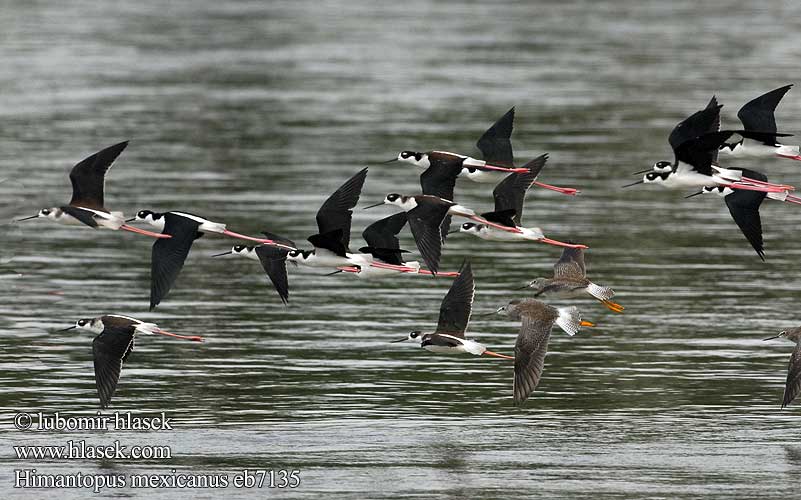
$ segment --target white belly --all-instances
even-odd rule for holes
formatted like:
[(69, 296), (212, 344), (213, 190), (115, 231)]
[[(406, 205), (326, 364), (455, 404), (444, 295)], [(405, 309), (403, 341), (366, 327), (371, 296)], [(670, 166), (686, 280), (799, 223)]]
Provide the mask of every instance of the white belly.
[(510, 174), (508, 172), (476, 170), (472, 172), (465, 168), (463, 168), (460, 174), (460, 177), (465, 177), (470, 180), (479, 183), (489, 183), (496, 184), (506, 176)]
[(536, 241), (542, 239), (544, 236), (542, 232), (539, 228), (529, 228), (517, 227), (523, 232), (519, 233), (515, 233), (504, 231), (484, 225), (478, 233), (471, 232), (471, 234), (476, 234), (479, 238), (490, 241), (502, 241), (506, 242), (523, 241)]

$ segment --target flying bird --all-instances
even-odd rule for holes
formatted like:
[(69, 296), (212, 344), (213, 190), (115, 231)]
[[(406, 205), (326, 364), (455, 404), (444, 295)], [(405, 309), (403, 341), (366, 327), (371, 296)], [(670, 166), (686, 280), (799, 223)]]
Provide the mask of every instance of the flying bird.
[(59, 331), (63, 332), (77, 328), (99, 334), (93, 339), (93, 349), (95, 380), (101, 408), (107, 408), (116, 390), (123, 364), (128, 358), (133, 350), (136, 333), (149, 335), (158, 334), (186, 340), (202, 342), (203, 338), (199, 336), (187, 336), (171, 333), (161, 329), (156, 324), (143, 322), (134, 318), (120, 315), (105, 315), (98, 317), (78, 320), (74, 326)]
[(72, 197), (68, 205), (41, 209), (36, 215), (19, 219), (18, 222), (32, 219), (45, 218), (65, 225), (76, 225), (83, 224), (96, 229), (124, 230), (157, 238), (169, 238), (169, 235), (159, 234), (126, 225), (123, 213), (106, 209), (104, 201), (104, 187), (106, 174), (116, 159), (127, 146), (129, 141), (125, 141), (106, 148), (89, 156), (74, 166), (69, 174), (73, 190)]
[(571, 336), (575, 335), (583, 325), (591, 328), (595, 324), (581, 320), (579, 309), (574, 306), (562, 308), (555, 308), (535, 299), (512, 300), (508, 305), (498, 308), (495, 313), (505, 313), (510, 319), (523, 322), (516, 341), (515, 350), (513, 396), (514, 404), (519, 407), (531, 395), (538, 385), (543, 371), (548, 342), (554, 324), (558, 325), (564, 332)]
[(783, 97), (792, 86), (792, 84), (775, 89), (748, 102), (739, 110), (737, 115), (745, 130), (762, 132), (766, 134), (758, 139), (740, 135), (737, 141), (727, 142), (720, 146), (720, 152), (735, 157), (753, 158), (776, 157), (801, 160), (801, 147), (780, 144), (777, 139), (780, 136), (785, 136), (789, 134), (777, 134), (777, 129), (774, 112)]
[(617, 313), (623, 313), (624, 307), (610, 300), (615, 294), (612, 288), (595, 284), (586, 277), (586, 269), (583, 249), (578, 248), (565, 248), (560, 258), (554, 266), (553, 278), (540, 277), (529, 282), (523, 289), (530, 288), (535, 291), (534, 297), (545, 296), (578, 297), (588, 294), (599, 301), (610, 310)]
[(479, 356), (484, 355), (508, 359), (514, 358), (487, 350), (485, 346), (475, 341), (464, 338), (471, 314), (475, 288), (473, 274), (470, 264), (466, 261), (461, 267), (459, 276), (454, 280), (448, 292), (441, 303), (439, 318), (436, 330), (432, 333), (424, 333), (420, 331), (413, 331), (403, 338), (391, 342), (401, 342), (410, 341), (419, 343), (421, 347), (431, 352), (448, 354), (461, 353), (468, 353)]
[(778, 338), (783, 338), (796, 344), (789, 361), (788, 371), (785, 388), (782, 400), (782, 409), (791, 404), (801, 391), (801, 327), (796, 327), (781, 332), (777, 335), (763, 340), (770, 340)]

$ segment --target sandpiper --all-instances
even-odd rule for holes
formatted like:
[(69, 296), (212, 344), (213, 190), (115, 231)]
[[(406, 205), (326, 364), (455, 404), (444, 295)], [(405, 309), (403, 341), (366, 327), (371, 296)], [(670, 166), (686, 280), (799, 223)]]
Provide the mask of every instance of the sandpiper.
[(515, 405), (519, 406), (531, 395), (536, 388), (542, 375), (549, 337), (554, 324), (558, 325), (564, 332), (571, 336), (575, 335), (582, 326), (593, 327), (593, 323), (581, 320), (580, 312), (576, 306), (556, 308), (534, 299), (512, 300), (508, 305), (498, 308), (495, 313), (505, 313), (510, 319), (523, 322), (516, 341), (515, 352), (513, 396)]
[(586, 278), (586, 269), (583, 249), (577, 248), (565, 248), (560, 258), (554, 266), (553, 278), (542, 277), (534, 279), (521, 289), (531, 288), (535, 290), (534, 296), (551, 296), (574, 297), (588, 294), (599, 301), (612, 311), (618, 313), (623, 313), (624, 307), (610, 300), (616, 293), (609, 287), (597, 285)]
[(782, 408), (788, 407), (801, 391), (801, 327), (797, 327), (791, 329), (785, 330), (774, 336), (763, 340), (770, 340), (778, 338), (784, 338), (796, 344), (794, 349), (790, 358), (785, 388), (782, 400)]

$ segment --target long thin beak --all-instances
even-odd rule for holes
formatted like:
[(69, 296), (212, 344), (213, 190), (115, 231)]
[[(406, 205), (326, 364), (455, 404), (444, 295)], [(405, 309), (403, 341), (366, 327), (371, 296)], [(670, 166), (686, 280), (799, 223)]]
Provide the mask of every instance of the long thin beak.
[(643, 179), (638, 181), (630, 184), (628, 184), (620, 187), (625, 188), (633, 186), (644, 183)]
[(448, 231), (447, 235), (454, 234), (454, 233), (458, 233), (461, 231), (457, 229), (458, 230), (454, 230)]
[(126, 219), (125, 222), (127, 223), (136, 221), (136, 217), (132, 217), (134, 218)]
[(20, 219), (15, 220), (15, 222), (19, 222), (34, 219), (39, 217), (39, 215), (38, 214), (33, 216), (27, 217)]
[(645, 169), (647, 170), (642, 170), (634, 173), (630, 175), (640, 175), (651, 171), (654, 169)]
[(337, 269), (337, 270), (330, 273), (325, 274), (322, 276), (332, 276), (336, 274), (338, 274), (344, 272), (343, 270), (339, 269)]
[(368, 206), (363, 208), (364, 210), (377, 207), (385, 204), (384, 203), (382, 200), (382, 202), (372, 205)]
[(397, 157), (386, 161), (381, 162), (378, 164), (387, 164), (398, 161), (398, 159)]
[(595, 327), (596, 325), (597, 324), (587, 321), (581, 320), (580, 322), (580, 326), (587, 327)]
[(211, 257), (218, 257), (226, 255), (233, 254), (233, 251), (228, 251), (222, 253), (211, 255)]
[(513, 290), (522, 290), (530, 288), (530, 285), (526, 284), (528, 285), (526, 285), (522, 287), (516, 288)]
[(772, 340), (780, 337), (782, 335), (780, 334), (778, 335), (763, 339), (763, 341)]
[(404, 338), (396, 340), (390, 341), (390, 343), (398, 343), (403, 342), (407, 340), (407, 337), (404, 337)]
[(475, 316), (489, 316), (498, 314), (500, 311), (498, 310), (496, 310), (491, 312), (485, 313), (475, 314)]
[(703, 194), (703, 191), (699, 191), (689, 195), (685, 196), (685, 200), (686, 199), (699, 195)]
[(154, 332), (163, 335), (181, 339), (199, 342), (203, 342), (204, 341), (203, 337), (199, 336), (187, 336), (175, 334), (164, 330), (159, 329), (155, 329)]
[(74, 325), (73, 326), (66, 328), (58, 330), (56, 331), (59, 332), (65, 332), (70, 330), (75, 329), (78, 327)]

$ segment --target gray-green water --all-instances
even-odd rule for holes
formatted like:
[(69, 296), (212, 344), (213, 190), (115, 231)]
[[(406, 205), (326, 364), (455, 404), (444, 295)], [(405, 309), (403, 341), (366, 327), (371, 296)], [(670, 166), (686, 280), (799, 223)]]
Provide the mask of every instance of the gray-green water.
[[(801, 19), (793, 2), (762, 4), (731, 2), (350, 2), (139, 2), (122, 5), (90, 0), (80, 2), (19, 2), (0, 9), (0, 209), (5, 220), (68, 201), (70, 166), (101, 146), (132, 139), (107, 180), (108, 205), (129, 214), (141, 208), (189, 210), (252, 234), (266, 228), (300, 241), (314, 231), (314, 213), (324, 198), (352, 173), (409, 149), (443, 149), (470, 153), (476, 137), (512, 104), (518, 106), (514, 142), (519, 160), (550, 152), (541, 181), (583, 189), (576, 199), (533, 188), (526, 204), (526, 221), (552, 237), (588, 243), (590, 277), (615, 288), (627, 314), (614, 315), (590, 300), (574, 302), (600, 327), (571, 338), (555, 333), (539, 389), (522, 410), (511, 407), (511, 364), (500, 360), (436, 356), (409, 345), (387, 343), (413, 329), (431, 329), (450, 280), (413, 277), (371, 282), (291, 269), (291, 306), (283, 307), (255, 261), (209, 259), (233, 242), (209, 236), (197, 242), (170, 297), (148, 314), (150, 240), (136, 235), (59, 226), (41, 220), (3, 228), (0, 298), (0, 429), (2, 497), (86, 499), (87, 490), (14, 490), (14, 470), (36, 468), (39, 473), (235, 473), (244, 469), (300, 469), (301, 487), (291, 490), (228, 489), (225, 495), (288, 498), (724, 498), (793, 497), (801, 474), (797, 410), (778, 408), (791, 344), (761, 339), (798, 323), (798, 209), (769, 201), (762, 206), (768, 263), (759, 262), (716, 196), (690, 199), (657, 188), (621, 190), (630, 173), (672, 156), (665, 138), (673, 125), (717, 93), (724, 107), (725, 125), (735, 126), (738, 105), (760, 93), (798, 79)], [(146, 415), (164, 411), (176, 421), (173, 432), (73, 433), (15, 431), (11, 416), (20, 411), (91, 415), (97, 408), (89, 334), (52, 332), (78, 319), (110, 312), (130, 314), (176, 332), (206, 335), (205, 345), (142, 336), (125, 368), (111, 410)], [(477, 278), (476, 309), (488, 310), (523, 293), (510, 290), (549, 271), (560, 251), (543, 245), (493, 244), (458, 234), (446, 244), (442, 269), (454, 268), (470, 254)], [(170, 461), (36, 461), (14, 459), (13, 444), (62, 444), (68, 439), (172, 446)], [(377, 202), (389, 191), (416, 192), (417, 172), (397, 164), (371, 167), (360, 205)], [(475, 317), (469, 332), (496, 351), (511, 352), (518, 326), (505, 320)], [(218, 490), (124, 489), (104, 491), (109, 497), (219, 498)], [(766, 171), (774, 181), (801, 183), (801, 163), (768, 160), (736, 164)], [(801, 93), (790, 91), (778, 113), (781, 130), (801, 133)], [(470, 207), (489, 209), (491, 186), (459, 181), (456, 199)], [(390, 209), (355, 212), (354, 241), (364, 226)]]

